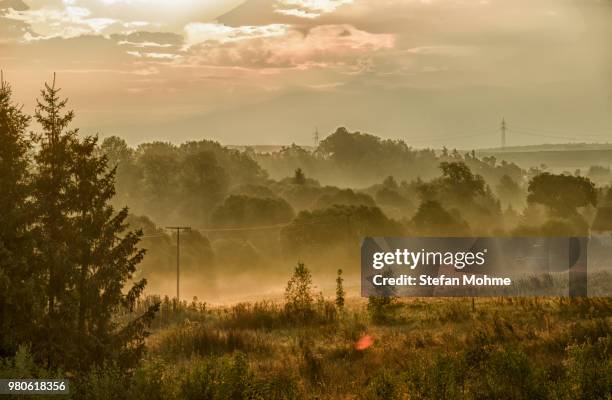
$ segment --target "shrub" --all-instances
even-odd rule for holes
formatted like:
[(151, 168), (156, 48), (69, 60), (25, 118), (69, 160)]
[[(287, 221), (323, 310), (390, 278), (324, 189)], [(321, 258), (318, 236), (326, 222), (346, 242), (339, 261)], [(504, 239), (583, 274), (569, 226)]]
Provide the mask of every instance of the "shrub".
[(612, 351), (611, 347), (612, 343), (612, 335), (608, 335), (606, 338), (601, 338), (594, 343), (585, 343), (581, 345), (574, 345), (567, 348), (567, 358), (565, 361), (569, 390), (569, 397), (573, 399), (587, 400), (602, 399), (608, 399), (612, 397), (612, 361), (610, 357)]
[(298, 263), (294, 270), (294, 272), (287, 284), (285, 292), (285, 298), (286, 302), (285, 307), (286, 312), (291, 316), (300, 321), (305, 321), (312, 316), (313, 312), (312, 278), (311, 273), (303, 263)]
[(368, 300), (367, 310), (373, 322), (379, 324), (390, 323), (396, 320), (397, 309), (400, 307), (396, 297), (390, 296), (371, 296)]
[(423, 358), (415, 360), (410, 366), (404, 378), (411, 399), (423, 399), (442, 400), (452, 398), (462, 398), (463, 377), (462, 366), (458, 358), (451, 355), (446, 355), (438, 354), (431, 362)]
[(216, 330), (196, 323), (197, 324), (185, 324), (166, 333), (162, 339), (158, 347), (158, 351), (166, 357), (171, 359), (176, 358), (181, 356), (188, 357), (195, 355), (200, 356), (219, 355), (236, 351), (247, 351), (256, 352), (267, 351), (268, 347), (261, 337), (254, 332), (233, 330), (225, 331)]
[(376, 374), (370, 381), (367, 386), (364, 395), (361, 397), (365, 400), (392, 400), (401, 399), (401, 390), (394, 376), (389, 372), (385, 370)]
[[(76, 388), (76, 397), (85, 400), (127, 399), (128, 392), (126, 389), (130, 383), (121, 372), (119, 368), (111, 364), (105, 364), (104, 366), (94, 367), (80, 379)], [(71, 391), (74, 390), (71, 386)]]

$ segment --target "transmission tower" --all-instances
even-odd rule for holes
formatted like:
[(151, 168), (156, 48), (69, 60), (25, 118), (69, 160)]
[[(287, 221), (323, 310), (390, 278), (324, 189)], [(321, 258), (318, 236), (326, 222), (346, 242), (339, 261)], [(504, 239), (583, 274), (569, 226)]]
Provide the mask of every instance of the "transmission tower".
[(506, 118), (502, 118), (501, 129), (501, 148), (504, 149), (505, 149), (506, 145), (506, 139), (507, 125), (505, 119)]
[(319, 146), (320, 136), (319, 137), (318, 127), (315, 128), (314, 139), (314, 143), (315, 149)]

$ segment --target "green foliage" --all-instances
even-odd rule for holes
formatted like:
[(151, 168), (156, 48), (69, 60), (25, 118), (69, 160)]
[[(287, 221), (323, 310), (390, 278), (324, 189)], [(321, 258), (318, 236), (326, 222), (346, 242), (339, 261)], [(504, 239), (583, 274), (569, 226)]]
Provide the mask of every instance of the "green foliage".
[(398, 400), (402, 398), (401, 394), (401, 390), (397, 382), (397, 378), (387, 371), (385, 370), (378, 373), (370, 380), (363, 396), (361, 397), (365, 400)]
[(142, 144), (135, 150), (128, 148), (124, 141), (115, 137), (111, 137), (104, 140), (101, 146), (103, 152), (108, 155), (111, 165), (117, 165), (117, 186), (120, 194), (114, 199), (114, 204), (124, 205), (127, 201), (137, 214), (147, 214), (160, 223), (171, 222), (175, 223), (177, 219), (187, 221), (197, 220), (203, 225), (207, 225), (211, 210), (225, 198), (231, 185), (257, 184), (263, 182), (267, 174), (248, 154), (227, 149), (212, 141), (187, 142), (178, 147), (169, 143), (155, 142)]
[(62, 366), (83, 371), (95, 364), (99, 365), (106, 360), (113, 359), (126, 367), (137, 362), (143, 349), (147, 323), (151, 320), (155, 307), (123, 326), (117, 324), (113, 315), (121, 308), (131, 309), (144, 288), (146, 281), (135, 282), (129, 290), (124, 291), (124, 287), (132, 277), (145, 252), (136, 248), (141, 232), (126, 232), (127, 208), (116, 213), (109, 203), (115, 193), (114, 185), (115, 169), (109, 169), (106, 156), (97, 154), (97, 137), (78, 138), (76, 130), (67, 130), (74, 115), (73, 111), (63, 112), (67, 101), (59, 99), (59, 91), (54, 84), (42, 90), (35, 117), (43, 129), (39, 139), (40, 150), (35, 156), (37, 171), (34, 180), (35, 209), (39, 218), (38, 230), (37, 263), (40, 273), (47, 278), (47, 310), (41, 317), (42, 324), (35, 328), (37, 338), (33, 342), (35, 353), (53, 366)]
[(374, 207), (376, 204), (372, 198), (367, 194), (355, 192), (350, 189), (345, 189), (341, 190), (338, 190), (330, 194), (324, 194), (319, 197), (315, 203), (314, 208), (324, 209), (336, 205), (361, 206)]
[(12, 91), (9, 84), (3, 81), (0, 84), (0, 266), (0, 356), (13, 354), (24, 339), (30, 337), (32, 332), (31, 324), (42, 311), (44, 303), (41, 293), (43, 285), (43, 277), (36, 273), (33, 266), (34, 240), (32, 227), (36, 217), (32, 211), (31, 196), (32, 192), (30, 164), (32, 143), (26, 131), (30, 120), (12, 100)]
[[(450, 162), (445, 161), (439, 164), (443, 176), (426, 183), (420, 182), (417, 188), (421, 199), (421, 206), (427, 205), (425, 217), (430, 213), (432, 226), (424, 220), (419, 229), (425, 230), (424, 234), (433, 235), (465, 235), (467, 224), (462, 221), (462, 217), (470, 222), (470, 226), (482, 235), (489, 234), (495, 227), (501, 227), (501, 208), (482, 176), (473, 173), (464, 161), (459, 161), (459, 156), (453, 156)], [(441, 207), (453, 214), (449, 217), (446, 213), (441, 211)], [(438, 203), (440, 207), (435, 207), (430, 201)]]
[(377, 182), (379, 177), (400, 172), (403, 176), (410, 175), (409, 177), (415, 178), (415, 166), (420, 165), (423, 170), (432, 171), (436, 161), (435, 155), (429, 150), (420, 151), (411, 149), (404, 141), (396, 140), (384, 140), (369, 134), (357, 132), (351, 133), (345, 127), (340, 127), (335, 132), (328, 136), (320, 143), (317, 153), (331, 164), (328, 169), (334, 171), (334, 175), (338, 175), (338, 180), (353, 182)]
[(190, 400), (202, 399), (219, 400), (230, 399), (234, 400), (261, 399), (298, 399), (298, 392), (297, 387), (293, 379), (285, 375), (265, 380), (258, 379), (252, 372), (245, 354), (237, 353), (230, 359), (214, 359), (197, 361), (195, 367), (190, 370), (180, 385), (179, 398)]
[(273, 225), (288, 222), (293, 218), (294, 213), (291, 207), (285, 200), (277, 198), (267, 198), (251, 197), (244, 195), (231, 195), (225, 199), (223, 203), (218, 207), (214, 211), (211, 218), (212, 223), (216, 226), (225, 227), (242, 227), (268, 225)]
[[(115, 317), (120, 310), (131, 310), (147, 282), (141, 280), (126, 288), (144, 254), (137, 246), (141, 233), (126, 231), (127, 208), (117, 212), (109, 205), (115, 193), (115, 170), (108, 167), (108, 158), (99, 151), (96, 137), (79, 137), (78, 131), (68, 129), (75, 113), (65, 110), (67, 101), (61, 98), (55, 84), (45, 86), (37, 103), (35, 118), (43, 130), (32, 137), (24, 135), (28, 120), (11, 101), (10, 87), (2, 82), (0, 90), (0, 182), (3, 188), (0, 194), (0, 205), (5, 211), (0, 228), (0, 355), (14, 355), (23, 344), (30, 345), (35, 361), (52, 369), (63, 368), (72, 373), (84, 373), (91, 367), (111, 360), (126, 369), (137, 363), (143, 352), (147, 326), (157, 309), (153, 306), (141, 315), (119, 324)], [(32, 158), (29, 153), (36, 148)]]
[(267, 330), (278, 329), (290, 326), (294, 322), (287, 317), (284, 307), (269, 301), (249, 303), (240, 303), (231, 307), (228, 313), (223, 316), (222, 325), (227, 329), (262, 329)]
[(547, 206), (554, 215), (558, 216), (575, 215), (578, 207), (593, 206), (597, 205), (597, 194), (593, 183), (587, 178), (579, 176), (563, 175), (556, 175), (548, 173), (543, 173), (533, 177), (529, 183), (527, 201), (531, 203), (538, 203)]
[(407, 390), (411, 397), (417, 400), (423, 399), (441, 400), (453, 398), (461, 398), (465, 396), (462, 389), (463, 381), (466, 371), (462, 371), (463, 366), (457, 358), (450, 355), (440, 354), (436, 354), (432, 360), (428, 360), (421, 358), (417, 358), (410, 364), (410, 368), (403, 375), (403, 379)]
[(570, 398), (584, 400), (605, 399), (612, 395), (612, 361), (610, 357), (612, 352), (612, 337), (609, 333), (608, 336), (599, 338), (597, 341), (572, 345), (567, 350), (568, 357), (565, 361), (567, 371), (568, 387)]
[(458, 201), (463, 202), (470, 202), (476, 195), (485, 195), (485, 183), (483, 178), (478, 175), (474, 175), (466, 164), (462, 162), (443, 162), (439, 164), (443, 174), (441, 181), (442, 189)]
[(130, 382), (118, 367), (112, 364), (104, 364), (100, 366), (95, 366), (82, 376), (76, 389), (77, 395), (75, 396), (84, 400), (126, 399), (129, 389), (126, 390)]
[(450, 212), (446, 210), (437, 201), (424, 201), (419, 207), (411, 222), (416, 232), (425, 235), (447, 235), (452, 236), (465, 235), (469, 233), (469, 228), (467, 223), (461, 217), (457, 210)]
[(336, 284), (336, 294), (335, 303), (338, 308), (338, 309), (342, 310), (344, 307), (345, 303), (345, 299), (346, 293), (344, 289), (343, 284), (344, 279), (342, 277), (342, 273), (343, 273), (342, 269), (338, 269), (337, 273)]
[(281, 238), (283, 249), (286, 253), (300, 256), (305, 255), (311, 257), (315, 254), (321, 256), (320, 251), (335, 249), (342, 246), (349, 246), (352, 251), (358, 246), (360, 237), (367, 236), (388, 236), (401, 235), (403, 230), (400, 224), (386, 217), (378, 207), (336, 205), (326, 209), (300, 212), (290, 225), (284, 228), (281, 233)]
[(202, 324), (188, 322), (168, 332), (161, 340), (159, 347), (166, 359), (195, 356), (201, 356), (220, 355), (237, 351), (248, 351), (253, 353), (266, 351), (266, 344), (258, 335), (248, 331), (232, 330), (225, 331), (213, 330)]
[(396, 189), (392, 189), (384, 187), (376, 192), (376, 201), (378, 204), (385, 205), (395, 206), (399, 207), (406, 206), (408, 202), (407, 199), (402, 196)]
[(302, 185), (306, 183), (306, 177), (304, 173), (301, 168), (297, 168), (295, 171), (293, 179), (293, 183), (297, 185)]
[(297, 320), (303, 322), (313, 315), (314, 309), (314, 302), (312, 290), (312, 275), (304, 263), (298, 263), (294, 270), (292, 277), (288, 281), (285, 291), (285, 309), (288, 314)]
[(52, 371), (39, 364), (32, 353), (29, 345), (20, 344), (13, 357), (2, 359), (0, 359), (0, 379), (8, 379), (18, 377), (26, 379), (29, 378), (48, 378), (56, 376), (62, 376), (61, 371)]
[(542, 386), (540, 373), (530, 361), (529, 357), (522, 351), (510, 347), (485, 354), (485, 358), (478, 363), (464, 365), (471, 369), (472, 378), (469, 384), (474, 385), (469, 390), (474, 393), (476, 398), (517, 399), (546, 399), (546, 392)]
[(368, 299), (367, 309), (372, 321), (377, 324), (386, 324), (394, 322), (396, 320), (398, 308), (401, 306), (398, 302), (397, 297), (391, 296), (370, 296)]
[(522, 205), (525, 197), (524, 190), (519, 184), (508, 175), (503, 175), (499, 181), (496, 187), (496, 192), (500, 200), (506, 204), (515, 207)]

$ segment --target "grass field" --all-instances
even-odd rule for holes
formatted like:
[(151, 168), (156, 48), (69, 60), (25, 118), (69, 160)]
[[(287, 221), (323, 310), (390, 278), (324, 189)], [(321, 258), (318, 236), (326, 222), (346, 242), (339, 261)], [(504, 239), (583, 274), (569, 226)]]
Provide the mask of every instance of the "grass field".
[(500, 298), (478, 299), (416, 299), (368, 303), (366, 299), (353, 299), (340, 311), (329, 301), (322, 299), (315, 301), (311, 312), (303, 318), (287, 313), (282, 304), (262, 302), (240, 304), (230, 307), (208, 309), (204, 304), (185, 304), (178, 306), (170, 301), (164, 302), (153, 333), (148, 340), (148, 352), (141, 366), (132, 377), (115, 376), (112, 368), (100, 369), (89, 374), (79, 387), (84, 398), (167, 399), (445, 399), (459, 398), (480, 399), (608, 399), (612, 394), (612, 375), (611, 346), (612, 300), (593, 298), (576, 299), (558, 298)]

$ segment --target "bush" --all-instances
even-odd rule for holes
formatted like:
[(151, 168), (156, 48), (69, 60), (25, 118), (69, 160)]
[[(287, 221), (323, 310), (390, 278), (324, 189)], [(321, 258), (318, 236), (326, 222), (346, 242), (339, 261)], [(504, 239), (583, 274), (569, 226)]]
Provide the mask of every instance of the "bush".
[(189, 323), (171, 330), (165, 334), (157, 348), (159, 352), (169, 359), (175, 359), (179, 357), (190, 357), (194, 355), (200, 356), (219, 355), (236, 351), (264, 352), (268, 350), (267, 344), (263, 341), (261, 336), (253, 332), (233, 330), (225, 331), (213, 329), (197, 323), (193, 324)]
[(364, 395), (361, 397), (365, 400), (397, 400), (401, 399), (401, 391), (395, 377), (391, 375), (391, 373), (385, 370), (384, 370), (374, 376), (367, 385)]
[(303, 263), (298, 263), (294, 270), (294, 272), (287, 284), (285, 292), (285, 301), (286, 299), (285, 309), (288, 315), (302, 322), (306, 321), (312, 316), (314, 303), (312, 291), (312, 277), (311, 273)]
[(461, 368), (461, 362), (458, 358), (451, 355), (446, 355), (438, 354), (431, 362), (423, 358), (414, 360), (404, 377), (409, 394), (411, 399), (423, 399), (442, 400), (452, 398), (462, 398), (462, 392), (464, 371)]
[(187, 400), (198, 400), (202, 399), (213, 400), (225, 400), (230, 399), (235, 400), (250, 399), (290, 400), (300, 398), (296, 383), (293, 378), (286, 374), (281, 374), (273, 378), (262, 379), (255, 376), (250, 367), (246, 355), (237, 352), (231, 359), (217, 358), (195, 361), (196, 365), (186, 374), (180, 386), (180, 394), (179, 398)]
[(367, 310), (373, 322), (378, 324), (393, 323), (396, 319), (397, 309), (401, 306), (398, 302), (396, 297), (390, 296), (371, 296), (368, 300)]
[(610, 399), (612, 396), (612, 362), (610, 359), (612, 340), (612, 335), (608, 335), (606, 338), (601, 338), (594, 343), (587, 343), (580, 345), (575, 345), (568, 347), (565, 363), (567, 370), (567, 374), (569, 397), (573, 399), (589, 400), (602, 399)]
[(284, 311), (284, 309), (274, 303), (267, 301), (251, 303), (240, 303), (232, 306), (221, 322), (222, 326), (226, 328), (241, 329), (264, 329), (268, 330), (285, 327), (290, 325), (291, 321), (289, 321)]

